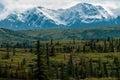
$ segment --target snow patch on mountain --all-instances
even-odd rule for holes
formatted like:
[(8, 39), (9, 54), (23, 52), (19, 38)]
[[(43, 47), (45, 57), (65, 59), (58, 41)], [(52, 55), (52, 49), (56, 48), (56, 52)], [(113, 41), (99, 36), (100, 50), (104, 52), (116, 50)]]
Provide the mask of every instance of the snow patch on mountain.
[[(66, 27), (71, 28), (84, 26), (82, 27), (86, 26), (84, 25), (89, 26), (90, 23), (92, 27), (93, 26), (98, 26), (98, 22), (100, 26), (105, 24), (106, 27), (107, 23), (109, 25), (116, 23), (116, 22), (111, 23), (110, 21), (114, 21), (113, 15), (112, 17), (103, 7), (99, 6), (95, 6), (91, 4), (85, 3), (81, 3), (79, 4), (78, 4), (67, 9), (61, 9), (55, 10), (49, 9), (42, 7), (36, 7), (28, 10), (21, 13), (17, 13), (17, 12), (12, 13), (5, 18), (5, 19), (0, 21), (0, 27), (8, 26), (8, 28), (10, 24), (10, 28), (19, 27), (20, 30), (20, 26), (23, 30), (25, 27), (25, 29), (44, 28), (42, 29), (47, 28), (57, 28), (64, 27), (62, 28)], [(118, 21), (117, 22), (118, 24)]]
[(66, 25), (66, 23), (58, 19), (59, 14), (55, 13), (55, 11), (48, 9), (44, 8), (40, 9), (38, 8), (36, 9), (44, 14), (42, 15), (44, 15), (50, 19), (54, 21), (55, 21), (55, 23), (59, 25), (60, 24)]

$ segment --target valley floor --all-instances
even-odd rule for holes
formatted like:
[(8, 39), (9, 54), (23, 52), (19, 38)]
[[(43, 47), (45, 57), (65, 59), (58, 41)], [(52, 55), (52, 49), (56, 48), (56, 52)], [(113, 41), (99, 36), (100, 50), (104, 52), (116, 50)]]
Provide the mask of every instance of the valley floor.
[[(17, 55), (13, 56), (13, 52), (10, 52), (10, 58), (8, 59), (3, 59), (4, 55), (5, 57), (6, 51), (3, 50), (5, 49), (1, 49), (0, 52), (0, 66), (9, 65), (13, 66), (12, 67), (8, 69), (12, 70), (12, 72), (15, 72), (15, 67), (16, 69), (18, 65), (19, 67), (23, 62), (24, 64), (23, 67), (22, 65), (19, 71), (22, 72), (23, 72), (25, 69), (27, 73), (29, 70), (29, 65), (33, 64), (34, 62), (35, 57), (36, 59), (36, 55), (32, 53), (29, 52), (29, 50), (26, 50), (26, 52), (22, 49), (16, 49), (16, 54)], [(109, 64), (113, 64), (114, 57), (118, 57), (120, 61), (120, 53), (75, 53), (73, 54), (73, 58), (74, 64), (76, 60), (77, 61), (81, 58), (86, 58), (86, 61), (90, 60), (88, 59), (93, 59), (94, 61), (98, 61), (96, 60), (101, 59), (102, 62), (108, 62)], [(67, 62), (69, 59), (70, 54), (68, 53), (60, 54), (62, 53), (57, 53), (55, 57), (50, 57), (51, 62), (54, 62), (59, 63), (63, 62), (67, 63)], [(115, 78), (85, 78), (87, 79), (83, 79), (86, 80), (118, 80)], [(16, 79), (4, 78), (0, 78), (0, 80), (23, 80), (21, 79)], [(24, 58), (25, 60), (25, 64), (24, 62)], [(58, 79), (53, 79), (56, 80)], [(2, 70), (2, 67), (1, 68)]]

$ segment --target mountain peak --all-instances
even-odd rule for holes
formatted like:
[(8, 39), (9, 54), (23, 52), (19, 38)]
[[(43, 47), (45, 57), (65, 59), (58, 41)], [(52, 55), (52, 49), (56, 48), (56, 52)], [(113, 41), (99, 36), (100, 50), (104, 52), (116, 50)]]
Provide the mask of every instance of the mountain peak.
[(112, 20), (110, 14), (101, 6), (95, 6), (91, 4), (87, 3), (80, 3), (76, 5), (67, 9), (61, 9), (55, 10), (49, 9), (42, 7), (41, 6), (30, 9), (22, 13), (16, 13), (8, 15), (8, 17), (0, 22), (0, 27), (4, 27), (6, 28), (18, 30), (31, 29), (40, 29), (61, 28), (66, 28), (85, 27), (89, 27), (104, 26), (114, 24), (114, 20)]
[(94, 5), (87, 3), (80, 3), (76, 4), (77, 5), (70, 7), (73, 8), (81, 8), (86, 7), (87, 8), (95, 6)]
[(94, 6), (92, 4), (86, 3), (78, 3), (78, 4), (74, 6)]

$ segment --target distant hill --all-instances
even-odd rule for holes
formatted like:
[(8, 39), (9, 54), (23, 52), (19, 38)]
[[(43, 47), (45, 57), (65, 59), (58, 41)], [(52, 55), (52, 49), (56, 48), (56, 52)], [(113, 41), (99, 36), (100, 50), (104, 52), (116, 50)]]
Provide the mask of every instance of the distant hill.
[(29, 36), (25, 34), (15, 31), (7, 29), (1, 28), (0, 29), (0, 41), (3, 42), (13, 42), (11, 41), (18, 42), (27, 41), (31, 40), (32, 41), (34, 39)]
[(48, 40), (52, 39), (57, 40), (61, 40), (76, 39), (105, 39), (109, 37), (116, 38), (120, 38), (120, 27), (100, 27), (98, 28), (81, 28), (77, 29), (79, 28), (73, 29), (57, 29), (41, 30), (29, 30), (15, 31), (6, 29), (0, 28), (0, 41), (6, 42), (7, 41), (11, 42), (13, 41), (17, 42), (18, 40), (18, 42), (29, 41), (44, 40)]
[(45, 40), (52, 39), (60, 40), (63, 39), (61, 40), (66, 39), (104, 39), (110, 37), (116, 38), (120, 38), (120, 27), (99, 27), (97, 28), (81, 28), (77, 29), (79, 28), (73, 29), (57, 29), (43, 30), (32, 30), (20, 31), (20, 32), (29, 36), (35, 37), (37, 39), (41, 39)]

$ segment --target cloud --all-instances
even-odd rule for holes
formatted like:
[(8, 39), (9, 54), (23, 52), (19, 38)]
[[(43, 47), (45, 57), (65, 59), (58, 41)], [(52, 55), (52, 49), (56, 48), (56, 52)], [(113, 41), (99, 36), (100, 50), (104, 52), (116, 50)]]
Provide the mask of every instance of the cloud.
[(43, 6), (44, 7), (56, 9), (61, 8), (67, 8), (76, 4), (79, 3), (83, 2), (90, 3), (97, 5), (101, 5), (107, 8), (114, 8), (114, 9), (119, 7), (120, 9), (120, 0), (103, 0), (105, 1), (101, 0), (56, 0), (58, 1), (54, 0), (0, 0), (0, 3), (4, 4), (6, 7), (6, 8), (11, 9), (19, 9), (17, 8), (21, 9), (19, 8), (24, 9), (25, 9), (38, 6)]
[[(119, 15), (120, 17), (120, 0), (105, 0), (107, 1), (102, 1), (96, 4), (99, 5), (100, 5), (104, 7), (111, 15), (115, 16), (115, 17)], [(94, 4), (95, 4), (95, 3), (94, 2)]]
[(4, 7), (4, 5), (2, 4), (0, 4), (0, 13), (3, 11)]
[[(4, 16), (14, 11), (18, 12), (22, 12), (26, 10), (34, 7), (41, 6), (52, 9), (67, 8), (68, 8), (75, 5), (79, 3), (85, 2), (87, 3), (91, 3), (95, 5), (100, 5), (104, 7), (111, 15), (116, 15), (114, 16), (120, 15), (120, 0), (0, 0), (0, 4), (4, 5), (4, 10), (2, 12), (5, 14), (0, 14), (0, 17), (4, 15)], [(1, 7), (0, 9), (2, 9)]]

